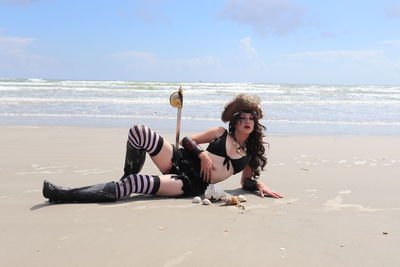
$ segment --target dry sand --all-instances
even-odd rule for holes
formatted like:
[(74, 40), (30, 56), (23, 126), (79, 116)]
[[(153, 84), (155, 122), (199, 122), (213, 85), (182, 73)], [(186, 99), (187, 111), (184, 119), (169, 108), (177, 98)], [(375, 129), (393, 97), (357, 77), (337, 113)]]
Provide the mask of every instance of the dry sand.
[[(223, 206), (219, 203), (207, 206), (192, 203), (191, 199), (157, 198), (135, 195), (128, 200), (105, 204), (73, 204), (51, 205), (43, 197), (41, 191), (43, 179), (65, 186), (80, 186), (114, 180), (121, 177), (127, 129), (43, 127), (1, 127), (0, 200), (1, 215), (0, 226), (0, 266), (234, 266), (400, 266), (400, 226), (400, 137), (394, 136), (268, 136), (270, 145), (269, 164), (261, 179), (274, 190), (284, 194), (284, 199), (261, 198), (248, 192), (244, 210)], [(240, 175), (237, 175), (220, 184), (224, 189), (235, 194), (247, 193), (239, 188)], [(159, 170), (147, 159), (142, 174), (157, 174)], [(174, 141), (174, 135), (164, 135), (168, 141)]]

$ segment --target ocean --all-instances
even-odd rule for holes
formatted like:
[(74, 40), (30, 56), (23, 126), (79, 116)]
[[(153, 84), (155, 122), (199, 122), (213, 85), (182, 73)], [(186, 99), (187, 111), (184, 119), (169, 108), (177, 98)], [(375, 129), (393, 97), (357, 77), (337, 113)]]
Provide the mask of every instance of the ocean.
[(214, 126), (224, 125), (219, 119), (225, 103), (238, 93), (256, 94), (262, 98), (262, 106), (265, 116), (261, 123), (267, 127), (267, 133), (274, 134), (333, 134), (356, 135), (400, 135), (400, 86), (291, 84), (243, 83), (173, 82), (94, 81), (29, 79), (4, 79), (0, 80), (0, 126), (39, 126), (43, 125), (60, 126), (109, 127), (129, 127), (133, 124), (145, 124), (157, 130), (175, 132), (177, 110), (169, 105), (169, 96), (181, 86), (184, 91), (184, 106), (182, 112), (182, 131), (201, 131)]

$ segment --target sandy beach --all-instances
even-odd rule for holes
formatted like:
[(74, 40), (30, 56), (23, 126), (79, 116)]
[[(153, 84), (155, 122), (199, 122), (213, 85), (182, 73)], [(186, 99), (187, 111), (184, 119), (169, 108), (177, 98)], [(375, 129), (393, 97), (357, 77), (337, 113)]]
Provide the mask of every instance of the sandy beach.
[[(231, 194), (246, 194), (245, 210), (219, 203), (208, 206), (192, 203), (192, 199), (158, 198), (136, 195), (126, 200), (113, 203), (51, 205), (44, 199), (41, 192), (43, 179), (47, 179), (62, 186), (81, 186), (119, 179), (122, 173), (127, 129), (63, 127), (3, 127), (0, 131), (1, 148), (0, 179), (0, 206), (1, 210), (0, 231), (0, 266), (237, 266), (400, 266), (400, 255), (396, 253), (400, 245), (400, 200), (399, 196), (400, 158), (400, 137), (394, 136), (271, 135), (266, 139), (270, 144), (269, 163), (261, 178), (270, 188), (285, 195), (283, 199), (262, 198), (242, 190), (239, 185), (240, 175), (235, 175), (220, 185)], [(143, 174), (159, 174), (158, 170), (148, 158), (142, 171)], [(162, 134), (168, 141), (173, 142), (174, 134)]]

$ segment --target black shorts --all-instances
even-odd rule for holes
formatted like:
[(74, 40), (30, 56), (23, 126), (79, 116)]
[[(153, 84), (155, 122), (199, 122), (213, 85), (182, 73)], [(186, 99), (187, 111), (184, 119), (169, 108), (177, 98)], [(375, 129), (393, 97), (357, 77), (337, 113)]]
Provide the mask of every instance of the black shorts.
[(172, 160), (173, 166), (170, 171), (171, 174), (177, 174), (171, 178), (182, 180), (183, 184), (182, 189), (184, 193), (178, 197), (183, 197), (203, 195), (209, 183), (203, 181), (203, 180), (200, 176), (200, 159), (195, 155), (187, 151), (183, 148), (178, 149), (173, 145), (173, 156)]

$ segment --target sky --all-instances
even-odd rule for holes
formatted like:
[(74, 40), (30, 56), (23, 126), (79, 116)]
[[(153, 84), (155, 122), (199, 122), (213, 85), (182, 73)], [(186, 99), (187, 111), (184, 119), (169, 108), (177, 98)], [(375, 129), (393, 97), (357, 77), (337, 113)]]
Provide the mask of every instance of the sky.
[(228, 82), (338, 84), (400, 85), (400, 1), (388, 0), (210, 0), (193, 1), (189, 0), (84, 0), (0, 0), (0, 78), (32, 78), (88, 80), (118, 80), (184, 82)]

